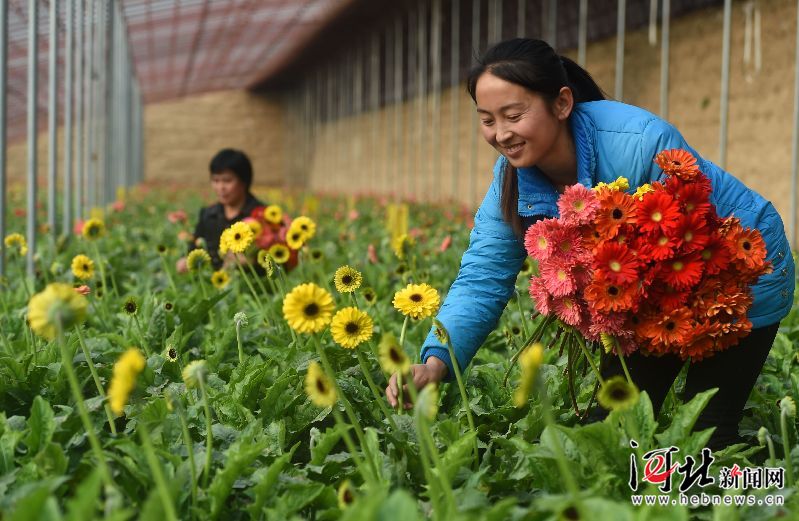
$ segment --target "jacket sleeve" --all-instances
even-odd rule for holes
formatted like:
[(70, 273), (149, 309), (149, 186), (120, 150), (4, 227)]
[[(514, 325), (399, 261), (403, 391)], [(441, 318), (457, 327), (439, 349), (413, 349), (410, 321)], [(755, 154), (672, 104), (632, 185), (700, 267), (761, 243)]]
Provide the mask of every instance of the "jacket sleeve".
[(631, 189), (647, 183), (664, 180), (662, 172), (654, 160), (656, 155), (666, 149), (683, 149), (688, 151), (696, 157), (698, 162), (703, 162), (702, 158), (694, 149), (689, 146), (681, 134), (674, 126), (659, 118), (652, 118), (647, 124), (642, 134), (641, 145), (641, 153), (643, 165), (643, 179), (635, 185), (631, 184)]
[[(468, 248), (463, 255), (459, 272), (446, 297), (437, 317), (447, 330), (461, 371), (465, 369), (490, 332), (494, 329), (513, 291), (516, 279), (526, 254), (522, 244), (515, 236), (509, 224), (503, 220), (500, 205), (501, 170), (503, 163), (500, 157), (494, 169), (494, 179), (476, 214)], [(422, 346), (421, 357), (423, 364), (432, 355), (445, 362), (449, 368), (447, 380), (454, 379), (454, 371), (447, 347), (437, 340), (431, 330)]]

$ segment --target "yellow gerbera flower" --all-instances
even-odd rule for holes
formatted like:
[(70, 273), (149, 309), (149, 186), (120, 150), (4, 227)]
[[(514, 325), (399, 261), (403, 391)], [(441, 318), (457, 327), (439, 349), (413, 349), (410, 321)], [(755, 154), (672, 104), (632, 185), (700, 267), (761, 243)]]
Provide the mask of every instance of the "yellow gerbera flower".
[(337, 290), (341, 293), (352, 293), (362, 284), (362, 276), (359, 271), (347, 265), (345, 265), (337, 269), (334, 276), (334, 283)]
[(305, 235), (297, 228), (291, 227), (288, 231), (286, 237), (286, 242), (289, 247), (294, 250), (299, 250), (303, 246), (306, 239)]
[(305, 390), (308, 396), (315, 405), (320, 408), (331, 407), (335, 405), (337, 397), (335, 389), (332, 383), (321, 367), (316, 361), (312, 361), (309, 366), (305, 379)]
[(346, 479), (341, 483), (338, 489), (338, 504), (340, 509), (343, 510), (353, 504), (355, 500), (355, 493), (350, 480)]
[(431, 383), (424, 387), (419, 394), (415, 412), (429, 421), (435, 420), (438, 410), (439, 395), (438, 388), (436, 383)]
[(269, 254), (276, 263), (281, 264), (285, 263), (289, 260), (290, 256), (290, 252), (287, 246), (279, 243), (271, 245), (268, 251)]
[(377, 295), (374, 289), (370, 287), (364, 287), (361, 292), (364, 300), (365, 300), (366, 304), (370, 306), (374, 305), (377, 300)]
[(220, 251), (224, 243), (225, 249), (224, 253), (231, 251), (235, 253), (243, 253), (250, 245), (254, 239), (253, 230), (245, 223), (240, 221), (233, 224), (223, 232), (220, 238)]
[(200, 381), (204, 383), (207, 373), (207, 368), (205, 360), (196, 360), (189, 363), (182, 371), (182, 377), (187, 388), (198, 388), (200, 385)]
[(391, 333), (385, 333), (381, 338), (379, 346), (379, 359), (381, 367), (385, 373), (390, 374), (398, 373), (405, 374), (409, 371), (411, 363), (408, 357), (399, 344), (395, 336)]
[(213, 273), (211, 277), (211, 281), (214, 287), (218, 289), (223, 289), (229, 284), (230, 278), (227, 272), (223, 270), (218, 270)]
[(188, 254), (186, 262), (187, 268), (190, 271), (195, 271), (211, 264), (211, 259), (209, 254), (206, 250), (199, 248), (193, 250)]
[(71, 269), (74, 276), (81, 280), (87, 280), (92, 278), (94, 273), (94, 263), (89, 257), (83, 254), (79, 254), (74, 257), (71, 263)]
[(392, 302), (395, 308), (405, 315), (415, 319), (419, 319), (428, 317), (435, 313), (439, 306), (440, 302), (440, 297), (437, 291), (427, 284), (410, 284), (400, 291), (396, 292)]
[(259, 250), (257, 254), (257, 263), (266, 271), (268, 276), (272, 277), (274, 273), (274, 262), (271, 256), (267, 250)]
[(11, 249), (16, 249), (17, 253), (21, 256), (27, 255), (28, 248), (26, 240), (24, 236), (18, 233), (12, 233), (5, 237), (4, 242), (5, 247)]
[(257, 219), (251, 218), (247, 218), (242, 222), (245, 222), (250, 228), (253, 233), (253, 237), (258, 237), (261, 235), (263, 228), (261, 224)]
[(597, 400), (605, 409), (612, 410), (623, 410), (631, 408), (637, 403), (639, 396), (639, 392), (636, 386), (631, 384), (623, 377), (617, 375), (605, 380), (597, 395)]
[(115, 364), (113, 370), (113, 376), (108, 391), (108, 398), (110, 406), (113, 412), (118, 415), (122, 413), (131, 393), (135, 387), (137, 378), (144, 368), (146, 364), (145, 359), (138, 348), (133, 347), (124, 352)]
[(299, 229), (305, 236), (305, 241), (311, 239), (315, 234), (316, 229), (316, 225), (314, 221), (310, 218), (306, 216), (299, 216), (293, 220), (290, 226), (290, 230), (293, 228)]
[(315, 333), (324, 329), (330, 322), (332, 313), (335, 306), (331, 295), (324, 289), (313, 283), (306, 283), (295, 287), (292, 291), (287, 294), (283, 302), (283, 311), (284, 317), (291, 328), (301, 333)]
[(415, 242), (412, 237), (406, 234), (399, 234), (392, 239), (391, 243), (391, 247), (398, 259), (403, 260), (407, 252), (408, 248), (414, 244)]
[(50, 340), (55, 339), (59, 322), (63, 331), (83, 322), (86, 317), (88, 302), (84, 296), (76, 292), (71, 285), (57, 282), (48, 285), (43, 291), (32, 296), (28, 304), (28, 321), (31, 328), (36, 334)]
[(639, 200), (643, 200), (644, 194), (655, 191), (651, 184), (647, 183), (647, 184), (642, 185), (634, 192), (633, 196)]
[(537, 341), (535, 344), (526, 348), (522, 353), (519, 358), (522, 374), (519, 386), (514, 393), (513, 399), (515, 407), (523, 407), (526, 403), (535, 380), (535, 377), (543, 361), (543, 345)]
[(283, 214), (281, 207), (277, 205), (268, 205), (264, 210), (264, 219), (268, 222), (274, 224), (280, 224), (282, 220)]
[(95, 218), (89, 218), (84, 224), (82, 229), (82, 233), (83, 237), (90, 240), (94, 240), (99, 238), (103, 236), (105, 232), (105, 226), (103, 221), (99, 219)]
[(349, 349), (353, 349), (363, 342), (367, 341), (372, 337), (373, 329), (373, 321), (369, 315), (355, 307), (347, 307), (338, 311), (334, 316), (332, 320), (330, 330), (334, 341), (343, 347)]
[(629, 181), (624, 177), (619, 176), (614, 182), (608, 183), (600, 182), (592, 189), (596, 191), (606, 186), (610, 191), (626, 191), (629, 187)]

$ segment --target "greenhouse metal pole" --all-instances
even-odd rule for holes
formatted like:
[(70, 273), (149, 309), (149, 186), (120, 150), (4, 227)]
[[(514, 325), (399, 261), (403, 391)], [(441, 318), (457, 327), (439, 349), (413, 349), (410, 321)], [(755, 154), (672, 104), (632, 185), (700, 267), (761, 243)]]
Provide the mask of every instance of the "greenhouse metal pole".
[(399, 16), (395, 22), (394, 70), (394, 92), (395, 130), (395, 145), (394, 147), (396, 155), (395, 164), (395, 172), (390, 193), (394, 194), (395, 202), (400, 194), (400, 183), (405, 172), (403, 168), (403, 160), (404, 156), (403, 145), (403, 107), (404, 75), (404, 54), (405, 46), (402, 20)]
[[(7, 92), (7, 61), (8, 35), (8, 0), (0, 0), (0, 238), (5, 238), (6, 234), (7, 190), (7, 170), (6, 166), (7, 118), (6, 104)], [(4, 241), (0, 241), (0, 276), (6, 276), (5, 247)]]
[[(418, 20), (415, 12), (412, 9), (409, 13), (409, 20), (407, 44), (408, 70), (408, 76), (409, 90), (407, 98), (409, 102), (408, 113), (408, 126), (412, 128), (412, 108), (410, 87), (416, 83), (416, 79), (417, 71), (415, 69), (417, 57), (416, 50), (413, 46), (417, 40), (418, 26)], [(407, 178), (405, 198), (407, 199), (411, 198), (413, 194), (414, 182), (415, 158), (410, 157), (414, 153), (410, 134), (407, 138), (408, 152), (405, 167)], [(418, 155), (418, 149), (414, 152)], [(401, 137), (405, 140), (405, 135)]]
[(95, 30), (94, 23), (96, 11), (95, 6), (95, 0), (89, 0), (87, 7), (86, 42), (85, 95), (85, 119), (86, 133), (84, 145), (85, 191), (86, 204), (90, 209), (95, 205), (94, 192), (94, 176), (92, 156), (94, 152), (93, 145), (93, 124), (95, 116), (94, 111), (94, 83), (93, 79), (95, 62), (94, 58)]
[(74, 62), (74, 0), (67, 0), (66, 4), (65, 39), (64, 99), (64, 175), (62, 188), (63, 192), (62, 223), (62, 236), (68, 236), (72, 228), (73, 168), (72, 162), (73, 156), (73, 96), (72, 81)]
[[(451, 109), (450, 132), (451, 163), (450, 167), (451, 177), (451, 190), (450, 197), (454, 200), (461, 200), (459, 189), (459, 135), (460, 87), (459, 83), (460, 69), (460, 27), (461, 17), (460, 0), (452, 0), (450, 17), (451, 23), (451, 38), (450, 47), (451, 51), (450, 66), (450, 105)], [(520, 0), (522, 6), (525, 0)]]
[(28, 247), (26, 264), (28, 276), (33, 277), (34, 273), (34, 256), (36, 248), (37, 188), (37, 126), (38, 104), (37, 94), (38, 80), (38, 0), (29, 0), (28, 21), (28, 40), (27, 109), (27, 227), (26, 231)]
[(615, 68), (615, 79), (614, 98), (620, 102), (623, 98), (624, 60), (624, 53), (626, 26), (626, 0), (618, 0), (617, 17), (617, 34), (616, 45)]
[(372, 130), (370, 138), (371, 145), (369, 150), (371, 169), (371, 175), (367, 176), (371, 194), (374, 195), (377, 191), (377, 178), (383, 176), (378, 176), (378, 169), (383, 170), (385, 167), (385, 161), (379, 161), (377, 150), (381, 134), (380, 129), (379, 94), (380, 84), (380, 66), (379, 57), (380, 46), (379, 33), (375, 32), (371, 36), (370, 77), (370, 88), (371, 122)]
[(799, 245), (797, 241), (797, 213), (799, 212), (797, 198), (799, 191), (799, 1), (797, 1), (797, 9), (795, 55), (795, 76), (793, 118), (792, 170), (791, 211), (790, 229), (791, 245), (795, 250)]
[(578, 23), (578, 53), (577, 62), (581, 67), (585, 67), (586, 61), (587, 37), (587, 24), (588, 0), (580, 0), (579, 6)]
[(430, 26), (428, 22), (427, 4), (420, 3), (418, 12), (417, 53), (418, 80), (417, 105), (418, 109), (417, 118), (418, 132), (417, 165), (414, 198), (418, 201), (422, 201), (422, 195), (428, 193), (427, 186), (429, 179), (426, 175), (429, 164), (429, 148), (426, 142), (425, 121), (427, 114), (428, 70), (428, 47)]
[(58, 90), (57, 64), (58, 56), (58, 0), (50, 0), (49, 13), (48, 75), (48, 206), (47, 213), (48, 233), (54, 240), (56, 235), (57, 193), (56, 187), (57, 179), (57, 126), (58, 104), (57, 98)]
[(98, 179), (100, 185), (98, 190), (99, 204), (104, 211), (109, 202), (109, 178), (108, 151), (109, 133), (113, 131), (113, 127), (109, 124), (111, 120), (109, 103), (110, 91), (109, 73), (112, 65), (109, 42), (112, 25), (113, 12), (107, 2), (101, 2), (100, 16), (101, 30), (99, 34), (98, 82), (99, 88), (98, 105), (99, 103), (98, 117), (97, 147), (99, 172)]
[(661, 49), (661, 67), (660, 90), (660, 114), (663, 119), (668, 119), (669, 111), (668, 99), (669, 95), (669, 75), (670, 53), (670, 0), (663, 0), (662, 10)]
[(549, 43), (552, 48), (557, 49), (557, 0), (550, 0), (542, 2), (542, 8), (545, 12), (545, 16), (541, 17), (546, 24), (544, 33), (545, 35), (545, 40)]
[(442, 13), (441, 0), (433, 0), (431, 9), (430, 52), (430, 63), (432, 75), (433, 104), (432, 111), (432, 150), (431, 167), (428, 171), (430, 182), (433, 186), (432, 195), (433, 201), (440, 202), (442, 193), (441, 158), (441, 71), (441, 23)]
[(719, 161), (719, 165), (722, 169), (726, 168), (727, 143), (728, 133), (729, 93), (730, 61), (730, 43), (732, 0), (725, 0), (724, 6), (723, 23), (722, 69), (721, 76), (720, 115)]
[(361, 118), (363, 95), (363, 78), (364, 50), (360, 41), (350, 55), (350, 69), (352, 72), (352, 87), (349, 106), (350, 114), (349, 116), (350, 120), (349, 126), (351, 130), (349, 134), (352, 138), (350, 141), (350, 160), (347, 170), (356, 175), (358, 189), (363, 190), (364, 183), (363, 176), (363, 142), (364, 138), (362, 130), (363, 127)]
[(75, 150), (74, 201), (74, 210), (73, 219), (77, 220), (83, 217), (83, 181), (84, 177), (83, 160), (84, 134), (84, 106), (83, 102), (84, 96), (84, 54), (85, 38), (84, 31), (85, 23), (84, 0), (77, 0), (75, 16), (76, 23), (75, 34), (75, 70), (74, 79), (75, 91), (74, 95), (75, 109)]
[(518, 0), (517, 5), (517, 37), (522, 38), (526, 38), (526, 0)]
[[(471, 116), (472, 124), (472, 130), (470, 140), (469, 190), (468, 200), (470, 205), (475, 205), (477, 201), (477, 138), (480, 131), (479, 122), (474, 116)], [(481, 52), (480, 31), (480, 14), (481, 0), (472, 0), (471, 19), (472, 23), (471, 32), (471, 48), (473, 49), (472, 66), (476, 65), (476, 60), (473, 52)]]

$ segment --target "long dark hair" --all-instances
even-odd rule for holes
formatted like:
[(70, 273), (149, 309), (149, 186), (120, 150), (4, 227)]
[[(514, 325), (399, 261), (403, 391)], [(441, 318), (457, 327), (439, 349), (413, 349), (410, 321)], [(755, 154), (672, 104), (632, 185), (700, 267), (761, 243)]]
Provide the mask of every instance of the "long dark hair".
[[(476, 103), (476, 83), (483, 73), (488, 72), (504, 80), (521, 86), (542, 96), (547, 102), (552, 103), (557, 98), (562, 87), (567, 86), (572, 90), (575, 103), (606, 99), (606, 95), (586, 70), (567, 57), (558, 55), (551, 46), (544, 41), (535, 39), (515, 38), (498, 43), (490, 48), (479, 58), (476, 66), (470, 71), (467, 82), (467, 90)], [(523, 234), (521, 218), (518, 214), (518, 194), (517, 173), (515, 168), (506, 162), (501, 195), (501, 205), (503, 216), (513, 229), (518, 237)]]

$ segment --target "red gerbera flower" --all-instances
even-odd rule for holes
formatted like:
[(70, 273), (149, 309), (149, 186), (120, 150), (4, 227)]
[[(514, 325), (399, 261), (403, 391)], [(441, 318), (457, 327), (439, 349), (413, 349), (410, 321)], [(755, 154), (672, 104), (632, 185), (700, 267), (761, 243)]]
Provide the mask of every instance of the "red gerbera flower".
[(649, 290), (648, 297), (654, 303), (656, 308), (665, 311), (669, 311), (685, 305), (692, 291), (686, 289), (677, 289), (670, 285), (661, 283), (652, 286)]
[(606, 279), (612, 283), (622, 285), (634, 282), (639, 278), (638, 270), (639, 264), (638, 260), (630, 249), (626, 245), (611, 241), (605, 243), (598, 247), (594, 255), (595, 267)]
[(636, 224), (636, 210), (635, 201), (630, 195), (620, 191), (599, 190), (601, 206), (595, 221), (597, 229), (602, 236), (606, 238), (614, 238), (623, 224)]
[(628, 311), (632, 309), (635, 303), (636, 290), (634, 285), (625, 286), (614, 284), (602, 277), (595, 277), (594, 281), (585, 289), (584, 296), (587, 302), (600, 312), (607, 313), (619, 311)]
[(705, 263), (705, 272), (709, 275), (714, 275), (719, 273), (727, 268), (732, 259), (731, 249), (727, 247), (725, 240), (716, 234), (712, 234), (704, 247), (700, 253), (702, 259)]
[(661, 261), (671, 258), (675, 254), (677, 247), (677, 241), (674, 237), (669, 237), (661, 233), (656, 235), (645, 235), (639, 236), (637, 243), (637, 250), (640, 258), (647, 260)]
[(692, 179), (700, 172), (694, 156), (688, 151), (681, 149), (673, 149), (664, 151), (656, 155), (655, 161), (665, 174), (671, 176), (676, 176), (686, 181)]
[(663, 262), (661, 268), (661, 273), (665, 282), (671, 285), (677, 289), (683, 289), (690, 288), (698, 282), (702, 276), (703, 264), (698, 254), (691, 254), (668, 260)]
[(700, 213), (693, 213), (692, 214), (684, 215), (680, 217), (678, 226), (673, 235), (678, 239), (681, 252), (688, 253), (703, 249), (708, 242), (710, 238), (706, 220)]
[(638, 228), (641, 232), (648, 233), (659, 233), (670, 234), (676, 227), (680, 218), (679, 205), (669, 193), (662, 191), (656, 191), (645, 194), (637, 206), (637, 220)]
[[(691, 214), (705, 215), (710, 210), (711, 206), (709, 199), (711, 188), (709, 183), (694, 182), (692, 183), (679, 183), (675, 191), (675, 195), (681, 206), (684, 213)], [(706, 179), (708, 179), (704, 176), (700, 176)]]

